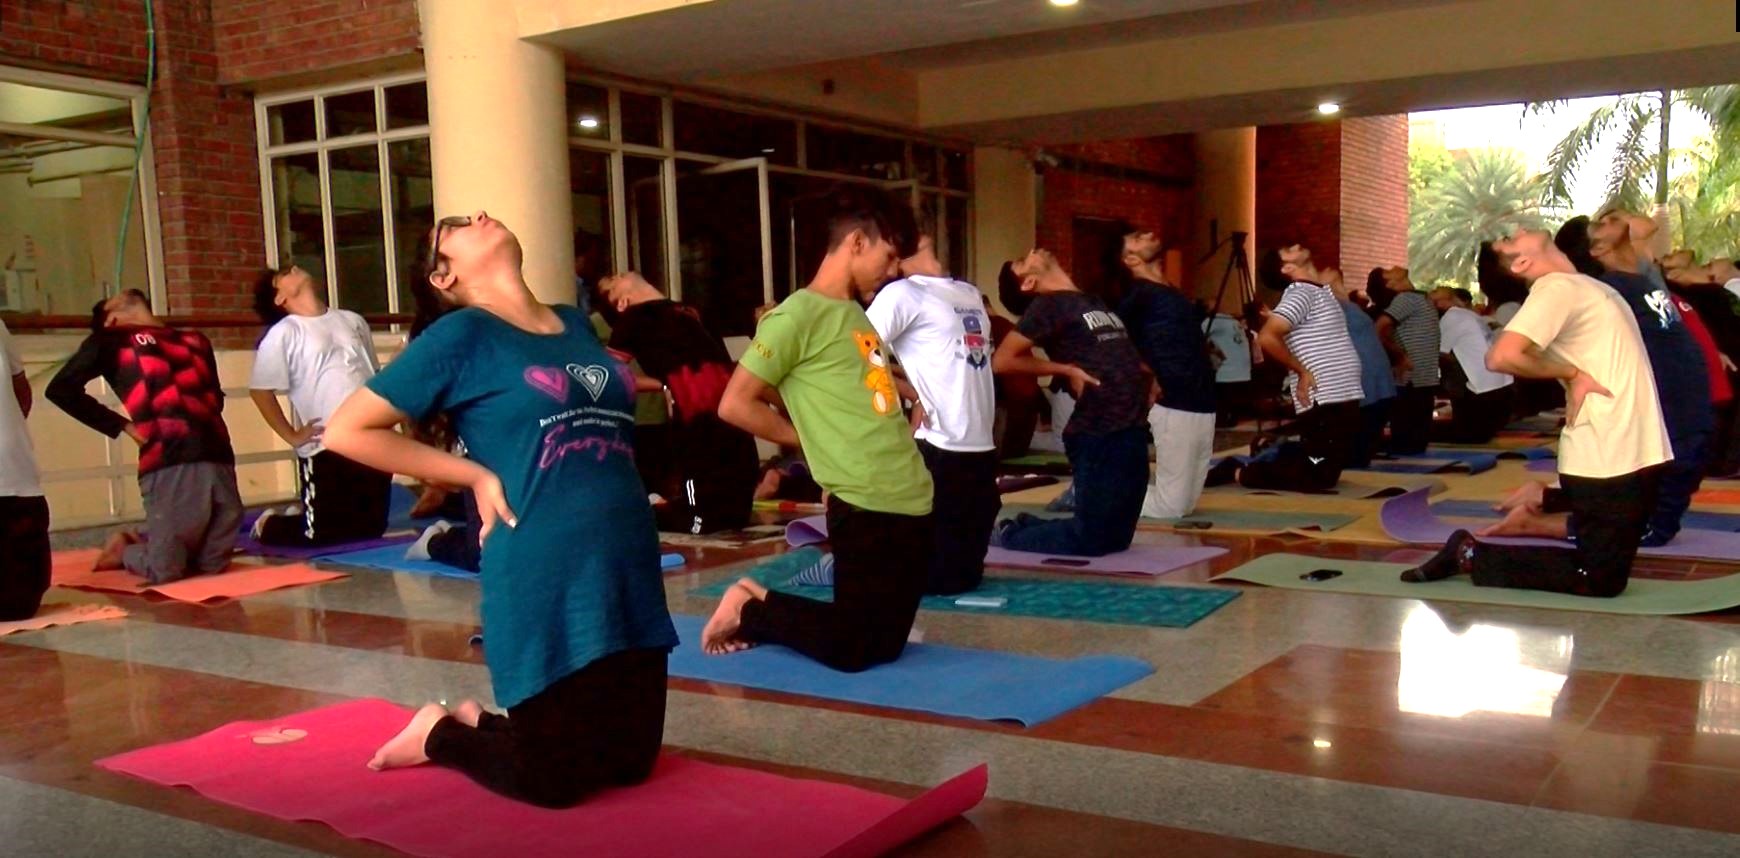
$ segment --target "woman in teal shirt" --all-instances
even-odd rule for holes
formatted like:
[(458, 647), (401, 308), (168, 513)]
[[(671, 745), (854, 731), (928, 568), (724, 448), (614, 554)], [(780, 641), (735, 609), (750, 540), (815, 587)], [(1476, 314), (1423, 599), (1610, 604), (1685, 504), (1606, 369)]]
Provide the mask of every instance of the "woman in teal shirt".
[[(482, 618), (494, 697), (508, 716), (486, 712), (473, 700), (448, 709), (429, 703), (369, 763), (377, 770), (431, 762), (460, 770), (494, 791), (545, 807), (569, 807), (597, 789), (640, 782), (650, 774), (662, 742), (668, 652), (678, 642), (663, 597), (657, 534), (633, 458), (634, 376), (607, 353), (579, 309), (539, 303), (522, 278), (520, 244), (506, 227), (482, 213), (441, 219), (431, 234), (426, 277), (413, 284), (423, 310), (459, 308), (445, 313), (332, 417), (324, 435), (327, 447), (359, 462), (433, 483), (467, 487), (474, 493), (480, 514)], [(420, 444), (393, 428), (404, 420), (421, 421), (444, 413), (470, 458)]]

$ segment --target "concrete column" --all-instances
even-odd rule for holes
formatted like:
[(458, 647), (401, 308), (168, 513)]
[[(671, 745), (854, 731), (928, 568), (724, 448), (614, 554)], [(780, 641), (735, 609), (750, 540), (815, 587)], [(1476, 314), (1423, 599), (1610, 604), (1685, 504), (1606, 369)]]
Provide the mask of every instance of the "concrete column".
[(419, 0), (430, 106), (431, 150), (435, 204), (437, 217), (487, 210), (516, 234), (523, 249), (526, 282), (542, 301), (572, 303), (575, 298), (564, 63), (560, 50), (520, 40), (516, 16), (497, 4), (458, 0)]
[(1037, 178), (1025, 153), (1011, 149), (981, 146), (974, 150), (974, 276), (980, 289), (991, 295), (994, 305), (1003, 310), (998, 296), (996, 278), (1003, 262), (1024, 253), (1034, 245), (1037, 223), (1036, 196)]
[[(1256, 128), (1244, 127), (1195, 134), (1197, 230), (1188, 249), (1192, 260), (1202, 259), (1210, 250), (1208, 223), (1218, 221), (1218, 237), (1223, 240), (1236, 231), (1251, 234), (1246, 243), (1247, 261), (1253, 263), (1256, 246)], [(1215, 256), (1195, 266), (1192, 286), (1197, 297), (1213, 300), (1220, 292), (1221, 279), (1227, 268), (1228, 248), (1222, 247)], [(1229, 282), (1220, 311), (1236, 315), (1242, 301), (1236, 282)]]

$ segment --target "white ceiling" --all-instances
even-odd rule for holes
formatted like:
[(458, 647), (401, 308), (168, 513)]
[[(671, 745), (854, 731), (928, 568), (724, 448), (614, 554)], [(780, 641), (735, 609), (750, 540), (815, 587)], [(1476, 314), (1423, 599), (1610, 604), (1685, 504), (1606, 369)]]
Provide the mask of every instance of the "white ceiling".
[[(759, 71), (880, 54), (904, 52), (1080, 28), (1115, 30), (1120, 22), (1248, 4), (1248, 0), (1082, 0), (1074, 7), (1056, 8), (1046, 0), (717, 0), (570, 30), (539, 38), (571, 52), (585, 66), (646, 79), (673, 80)], [(1335, 3), (1292, 4), (1320, 8)]]

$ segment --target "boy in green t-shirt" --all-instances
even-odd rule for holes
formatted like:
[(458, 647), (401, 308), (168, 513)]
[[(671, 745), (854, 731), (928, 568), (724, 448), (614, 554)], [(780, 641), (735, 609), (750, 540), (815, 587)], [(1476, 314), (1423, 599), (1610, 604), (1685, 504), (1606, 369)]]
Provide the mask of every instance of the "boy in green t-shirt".
[[(802, 447), (815, 481), (828, 491), (827, 520), (835, 559), (835, 600), (829, 603), (769, 590), (749, 578), (739, 581), (726, 594), (703, 632), (702, 647), (711, 654), (733, 652), (761, 642), (783, 644), (840, 671), (858, 671), (896, 659), (902, 652), (926, 584), (933, 543), (931, 509), (933, 486), (902, 411), (881, 341), (859, 302), (897, 273), (896, 260), (912, 253), (916, 238), (911, 214), (878, 189), (842, 185), (828, 195), (827, 252), (811, 282), (762, 319), (756, 337), (730, 380), (719, 408), (720, 418), (771, 442)], [(768, 406), (775, 391), (792, 418), (788, 422)]]

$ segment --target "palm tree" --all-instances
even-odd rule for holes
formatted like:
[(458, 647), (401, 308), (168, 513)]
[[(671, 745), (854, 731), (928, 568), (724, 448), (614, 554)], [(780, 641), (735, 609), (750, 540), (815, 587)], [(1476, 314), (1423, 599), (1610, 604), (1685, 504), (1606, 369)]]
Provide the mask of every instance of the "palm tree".
[(1670, 204), (1674, 234), (1674, 246), (1692, 249), (1700, 259), (1740, 256), (1740, 140), (1725, 140), (1713, 135), (1700, 140), (1685, 156), (1689, 169), (1673, 182)]
[(1541, 210), (1543, 185), (1539, 178), (1531, 177), (1521, 156), (1511, 149), (1490, 148), (1469, 151), (1431, 185), (1418, 189), (1410, 203), (1409, 232), (1409, 267), (1415, 283), (1424, 286), (1448, 285), (1470, 287), (1475, 279), (1475, 250), (1480, 242), (1505, 235), (1519, 227), (1539, 228), (1544, 222)]
[[(1607, 168), (1607, 204), (1618, 204), (1637, 211), (1647, 208), (1647, 202), (1666, 206), (1670, 191), (1668, 169), (1674, 155), (1669, 145), (1671, 121), (1676, 108), (1690, 110), (1707, 118), (1717, 139), (1737, 140), (1733, 132), (1740, 127), (1740, 85), (1717, 86), (1619, 95), (1596, 108), (1558, 143), (1550, 155), (1545, 176), (1547, 203), (1570, 206), (1572, 184), (1590, 152), (1611, 133), (1619, 133), (1614, 160)], [(1524, 113), (1555, 112), (1569, 103), (1565, 99), (1529, 104)], [(1644, 194), (1647, 181), (1652, 194)]]

